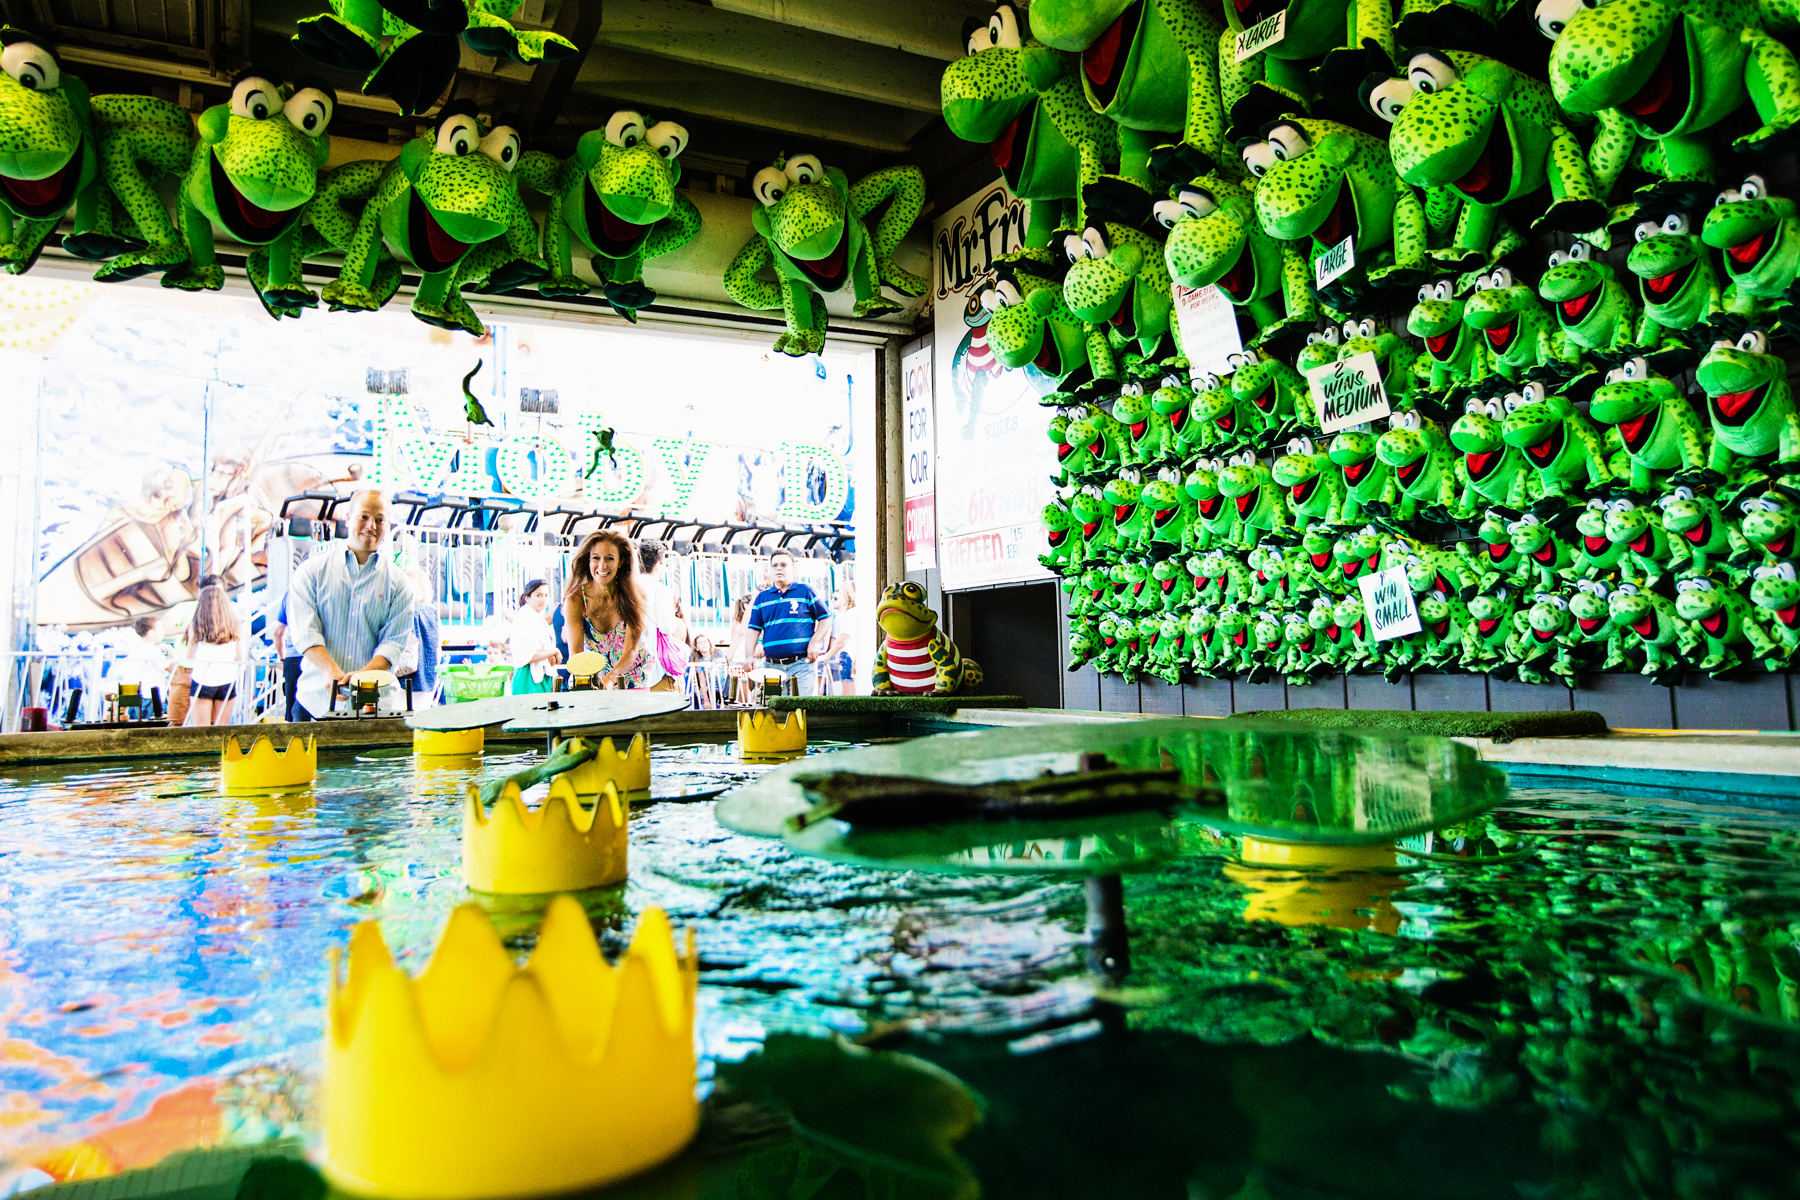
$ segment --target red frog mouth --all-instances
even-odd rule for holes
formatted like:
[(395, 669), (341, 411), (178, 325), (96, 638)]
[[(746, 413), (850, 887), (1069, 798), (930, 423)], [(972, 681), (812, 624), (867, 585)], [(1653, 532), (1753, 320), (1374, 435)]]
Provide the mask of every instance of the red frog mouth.
[(1598, 555), (1602, 553), (1613, 544), (1606, 536), (1584, 535), (1584, 547), (1590, 555)]
[(1478, 618), (1476, 624), (1479, 632), (1485, 635), (1491, 634), (1500, 623), (1499, 618)]
[(1449, 619), (1447, 618), (1427, 626), (1433, 634), (1441, 637), (1447, 630), (1449, 623)]
[(1169, 422), (1173, 430), (1178, 433), (1185, 425), (1189, 416), (1189, 408), (1185, 405), (1168, 415)]
[(1309, 499), (1317, 488), (1319, 483), (1319, 476), (1315, 475), (1291, 487), (1290, 492), (1293, 502), (1297, 504), (1303, 504)]
[(1488, 542), (1487, 551), (1491, 560), (1496, 561), (1504, 560), (1513, 550), (1512, 543), (1503, 542)]
[(1654, 636), (1656, 629), (1656, 622), (1654, 613), (1650, 613), (1637, 622), (1630, 623), (1630, 628), (1640, 636), (1647, 639)]
[(1352, 631), (1355, 636), (1359, 638), (1363, 635), (1364, 629), (1364, 620), (1359, 618), (1352, 627)]
[[(1680, 290), (1695, 269), (1696, 263), (1689, 263), (1663, 275), (1643, 278), (1643, 286), (1646, 291), (1655, 295), (1655, 302), (1662, 302)], [(1652, 297), (1645, 295), (1646, 302), (1650, 302)]]
[(1426, 462), (1426, 458), (1420, 458), (1410, 463), (1395, 467), (1395, 474), (1403, 488), (1408, 488), (1423, 470)]
[(1727, 266), (1736, 274), (1750, 270), (1764, 257), (1774, 240), (1768, 230), (1764, 230), (1747, 242), (1727, 248)]
[(1760, 407), (1762, 399), (1770, 385), (1766, 383), (1746, 391), (1721, 394), (1711, 397), (1711, 404), (1715, 417), (1723, 423), (1734, 427), (1743, 426)]
[(1240, 647), (1246, 645), (1246, 633), (1242, 629), (1232, 635), (1232, 640), (1234, 644)]
[(1068, 537), (1068, 530), (1055, 530), (1047, 532), (1047, 542), (1053, 548), (1059, 547)]
[(1235, 412), (1229, 411), (1215, 418), (1215, 425), (1223, 432), (1229, 434), (1235, 430)]
[(1652, 535), (1648, 525), (1637, 539), (1627, 543), (1629, 549), (1635, 553), (1642, 555), (1648, 553), (1652, 542)]
[(1709, 540), (1711, 533), (1711, 520), (1709, 516), (1702, 518), (1701, 524), (1684, 532), (1683, 536), (1696, 545), (1702, 544)]
[(1555, 638), (1557, 631), (1553, 630), (1534, 629), (1533, 633), (1536, 639), (1541, 642), (1549, 642)]
[(1276, 402), (1275, 390), (1272, 384), (1267, 386), (1256, 396), (1251, 398), (1251, 402), (1258, 410), (1266, 413), (1272, 412)]
[(1800, 604), (1776, 610), (1775, 614), (1784, 626), (1792, 628), (1800, 618)]
[(1131, 434), (1134, 439), (1141, 437), (1148, 426), (1148, 420), (1131, 423), (1129, 427)]
[(1587, 633), (1591, 633), (1603, 624), (1603, 618), (1577, 618), (1577, 623), (1582, 632)]
[[(1218, 286), (1222, 287), (1233, 302), (1240, 305), (1247, 303), (1253, 297), (1256, 285), (1256, 277), (1251, 255), (1241, 250), (1239, 256), (1227, 272), (1217, 280)], [(1251, 270), (1244, 270), (1246, 262), (1251, 262)]]
[(1425, 336), (1424, 342), (1428, 351), (1435, 360), (1446, 361), (1453, 353), (1453, 344), (1459, 329), (1454, 328), (1441, 334)]
[(1515, 339), (1518, 331), (1518, 320), (1516, 317), (1502, 326), (1487, 329), (1483, 331), (1494, 351), (1498, 353), (1504, 353), (1511, 345)]
[(1587, 292), (1568, 300), (1558, 302), (1558, 310), (1560, 318), (1565, 326), (1579, 324), (1596, 302), (1604, 285), (1599, 285)]
[(1326, 247), (1336, 245), (1355, 232), (1356, 222), (1353, 207), (1353, 200), (1345, 183), (1340, 180), (1337, 197), (1324, 219), (1311, 236)]
[(1793, 547), (1795, 535), (1794, 529), (1790, 529), (1775, 540), (1763, 543), (1765, 550), (1779, 558), (1787, 558)]
[(1160, 528), (1168, 523), (1179, 512), (1177, 508), (1162, 510), (1153, 510), (1152, 515), (1153, 525)]
[(1329, 563), (1332, 557), (1327, 553), (1315, 553), (1309, 556), (1315, 570), (1323, 570)]
[(0, 192), (11, 198), (13, 209), (23, 217), (41, 219), (58, 215), (72, 203), (79, 183), (84, 147), (79, 141), (67, 162), (53, 174), (34, 180), (24, 180), (0, 174)]
[(1659, 410), (1656, 406), (1634, 418), (1619, 422), (1616, 426), (1628, 451), (1635, 453), (1641, 451), (1654, 431)]
[(1175, 587), (1178, 581), (1174, 576), (1170, 578), (1160, 581), (1161, 590), (1165, 595), (1171, 593)]
[(1222, 500), (1222, 496), (1215, 496), (1209, 499), (1196, 500), (1198, 514), (1204, 519), (1212, 519), (1219, 510)]
[(1698, 622), (1706, 632), (1717, 635), (1726, 624), (1727, 617), (1725, 611), (1721, 610), (1701, 619)]
[(1340, 631), (1340, 627), (1335, 623), (1325, 627), (1324, 634), (1328, 640), (1334, 641), (1338, 638)]
[(1563, 447), (1566, 435), (1560, 422), (1556, 422), (1552, 427), (1550, 434), (1542, 441), (1526, 448), (1527, 456), (1538, 466), (1547, 466), (1557, 458)]
[(1039, 353), (1032, 360), (1032, 366), (1044, 374), (1054, 377), (1060, 374), (1058, 370), (1061, 361), (1060, 352), (1053, 336), (1046, 330)]
[(1100, 527), (1101, 522), (1084, 522), (1082, 528), (1084, 537), (1091, 538)]
[(1056, 452), (1059, 462), (1065, 459), (1074, 451), (1074, 446), (1064, 443), (1058, 443)]
[(1465, 465), (1470, 478), (1479, 481), (1487, 476), (1501, 457), (1501, 451), (1486, 451), (1465, 453)]
[(1102, 110), (1113, 101), (1141, 21), (1142, 5), (1140, 1), (1131, 5), (1081, 53), (1081, 68), (1091, 88), (1097, 108)]
[(1116, 525), (1126, 524), (1137, 507), (1136, 503), (1135, 504), (1115, 505), (1114, 517)]
[(1690, 86), (1687, 46), (1682, 27), (1678, 24), (1665, 46), (1663, 57), (1639, 91), (1620, 106), (1657, 133), (1665, 135), (1672, 133), (1685, 117)]
[(1256, 491), (1250, 491), (1234, 498), (1234, 502), (1240, 517), (1245, 517), (1253, 510), (1258, 498)]
[(1553, 562), (1555, 556), (1554, 543), (1547, 542), (1529, 556), (1538, 562), (1547, 563)]
[(1357, 463), (1343, 466), (1342, 472), (1348, 484), (1354, 486), (1361, 482), (1364, 476), (1371, 471), (1376, 460), (1371, 458)]

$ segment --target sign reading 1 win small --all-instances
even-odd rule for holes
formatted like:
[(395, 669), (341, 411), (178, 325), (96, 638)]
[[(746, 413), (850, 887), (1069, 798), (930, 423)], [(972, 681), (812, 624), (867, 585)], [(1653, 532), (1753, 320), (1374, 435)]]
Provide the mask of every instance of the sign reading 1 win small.
[(1363, 575), (1358, 581), (1369, 622), (1373, 640), (1378, 641), (1419, 633), (1422, 627), (1404, 565), (1398, 565), (1381, 572)]
[(1384, 389), (1380, 367), (1372, 350), (1309, 370), (1307, 377), (1321, 432), (1331, 434), (1352, 426), (1384, 418), (1390, 414), (1390, 405)]

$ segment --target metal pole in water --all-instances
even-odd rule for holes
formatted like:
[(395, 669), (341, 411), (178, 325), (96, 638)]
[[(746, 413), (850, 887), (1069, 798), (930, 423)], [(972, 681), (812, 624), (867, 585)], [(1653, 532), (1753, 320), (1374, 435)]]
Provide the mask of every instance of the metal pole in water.
[(1085, 881), (1087, 908), (1086, 932), (1088, 940), (1086, 964), (1090, 972), (1115, 984), (1130, 972), (1129, 943), (1124, 914), (1121, 877), (1117, 873), (1088, 877)]

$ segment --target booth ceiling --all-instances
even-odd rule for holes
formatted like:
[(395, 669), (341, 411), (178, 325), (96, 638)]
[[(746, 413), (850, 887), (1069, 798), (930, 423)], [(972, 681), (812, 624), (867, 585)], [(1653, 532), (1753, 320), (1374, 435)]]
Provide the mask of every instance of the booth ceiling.
[[(938, 80), (946, 63), (962, 55), (964, 20), (991, 11), (991, 0), (916, 0), (900, 5), (844, 0), (526, 0), (513, 21), (522, 28), (555, 29), (583, 51), (562, 63), (526, 65), (485, 57), (464, 46), (459, 71), (446, 96), (470, 97), (488, 111), (522, 113), (538, 148), (567, 153), (579, 132), (598, 126), (618, 107), (634, 107), (687, 124), (693, 139), (682, 160), (690, 178), (739, 177), (747, 161), (816, 146), (853, 176), (884, 165), (907, 161), (924, 169), (936, 203), (953, 203), (995, 175), (985, 148), (954, 139), (939, 116)], [(158, 94), (196, 112), (227, 97), (232, 75), (251, 63), (292, 76), (320, 73), (290, 42), (299, 19), (327, 9), (321, 0), (0, 0), (5, 18), (47, 30), (96, 92), (135, 91)], [(432, 116), (404, 117), (390, 100), (358, 95), (355, 77), (327, 72), (341, 99), (332, 131), (339, 138), (399, 142)]]

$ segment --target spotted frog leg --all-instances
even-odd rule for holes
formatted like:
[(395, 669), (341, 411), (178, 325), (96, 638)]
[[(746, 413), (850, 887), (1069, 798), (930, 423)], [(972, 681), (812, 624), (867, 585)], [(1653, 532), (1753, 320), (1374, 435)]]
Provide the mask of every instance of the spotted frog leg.
[(824, 299), (799, 281), (782, 277), (773, 283), (758, 278), (759, 273), (773, 265), (774, 251), (765, 237), (759, 234), (752, 236), (727, 267), (723, 280), (726, 293), (737, 304), (753, 310), (782, 309), (788, 330), (776, 339), (774, 349), (797, 358), (823, 349), (827, 317)]
[[(917, 220), (923, 209), (926, 193), (924, 176), (917, 168), (902, 166), (876, 171), (858, 181), (850, 190), (850, 207), (858, 219), (864, 218), (885, 201), (892, 200), (870, 236), (870, 249), (873, 256), (873, 272), (881, 282), (910, 297), (922, 296), (929, 284), (926, 280), (899, 267), (892, 261), (892, 254)], [(897, 307), (883, 301), (884, 308), (871, 304), (869, 314), (863, 311), (866, 300), (859, 285), (857, 315), (871, 315), (876, 311), (896, 311)], [(880, 300), (877, 290), (870, 299)]]
[(198, 135), (187, 114), (175, 106), (149, 97), (108, 95), (94, 97), (91, 108), (99, 131), (102, 178), (146, 244), (143, 249), (126, 252), (108, 262), (95, 273), (96, 281), (127, 280), (187, 263), (189, 254), (153, 184), (163, 176), (178, 175), (188, 167)]
[[(309, 204), (308, 215), (313, 225), (329, 243), (345, 254), (339, 277), (322, 289), (321, 297), (332, 310), (376, 311), (386, 303), (398, 288), (401, 274), (399, 264), (388, 257), (381, 243), (380, 212), (410, 186), (401, 170), (386, 171), (384, 163), (367, 161), (345, 164), (321, 178), (318, 194)], [(353, 219), (343, 206), (344, 199), (366, 199), (361, 216)]]
[(1740, 151), (1764, 152), (1790, 147), (1799, 135), (1795, 126), (1800, 123), (1800, 65), (1789, 48), (1761, 29), (1747, 26), (1740, 31), (1740, 38), (1748, 48), (1748, 60), (1745, 65), (1745, 85), (1763, 126), (1755, 131), (1736, 140), (1732, 145)]

